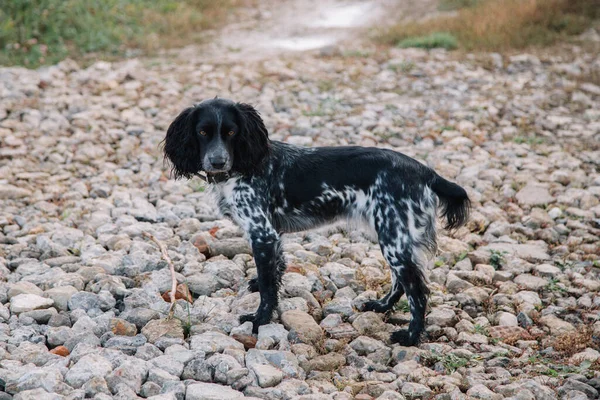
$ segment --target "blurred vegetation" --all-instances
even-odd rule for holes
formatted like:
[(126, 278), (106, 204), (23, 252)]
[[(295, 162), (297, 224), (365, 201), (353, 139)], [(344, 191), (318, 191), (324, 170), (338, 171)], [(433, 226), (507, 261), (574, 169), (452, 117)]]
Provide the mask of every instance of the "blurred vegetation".
[(441, 11), (451, 11), (474, 6), (481, 0), (440, 0), (438, 8)]
[(146, 53), (159, 48), (182, 46), (202, 39), (202, 31), (215, 25), (224, 15), (232, 4), (231, 0), (38, 0), (0, 0), (0, 65), (22, 65), (30, 67), (55, 63), (67, 57), (79, 57), (91, 53), (100, 53), (104, 56), (121, 55), (128, 49), (136, 49)]
[[(422, 21), (401, 23), (389, 29), (380, 36), (381, 40), (389, 44), (404, 46), (410, 43), (420, 44), (433, 34), (441, 34), (455, 38), (460, 48), (467, 50), (502, 51), (512, 49), (520, 49), (531, 46), (547, 46), (574, 35), (580, 34), (598, 22), (600, 15), (600, 0), (440, 0), (439, 11), (455, 11)], [(441, 42), (439, 47), (447, 48), (445, 40)]]
[(397, 46), (405, 48), (411, 47), (431, 49), (432, 48), (444, 48), (448, 50), (452, 50), (458, 47), (457, 39), (452, 34), (444, 32), (435, 32), (425, 36), (409, 37), (399, 42)]

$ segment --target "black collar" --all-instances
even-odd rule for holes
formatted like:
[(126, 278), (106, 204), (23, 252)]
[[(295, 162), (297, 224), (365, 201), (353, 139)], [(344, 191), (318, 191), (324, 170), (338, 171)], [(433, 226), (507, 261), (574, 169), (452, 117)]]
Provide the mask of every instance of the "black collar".
[(206, 173), (206, 176), (199, 173), (196, 173), (197, 176), (206, 182), (210, 184), (216, 184), (221, 183), (229, 179), (230, 177), (229, 173), (227, 172), (221, 172), (217, 173)]

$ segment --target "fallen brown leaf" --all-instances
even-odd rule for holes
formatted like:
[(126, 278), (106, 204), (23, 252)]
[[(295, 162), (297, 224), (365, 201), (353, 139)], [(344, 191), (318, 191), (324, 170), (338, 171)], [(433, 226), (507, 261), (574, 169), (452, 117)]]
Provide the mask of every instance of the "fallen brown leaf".
[(70, 351), (64, 346), (59, 346), (55, 348), (51, 350), (50, 349), (50, 353), (58, 355), (64, 357), (68, 356), (70, 353)]

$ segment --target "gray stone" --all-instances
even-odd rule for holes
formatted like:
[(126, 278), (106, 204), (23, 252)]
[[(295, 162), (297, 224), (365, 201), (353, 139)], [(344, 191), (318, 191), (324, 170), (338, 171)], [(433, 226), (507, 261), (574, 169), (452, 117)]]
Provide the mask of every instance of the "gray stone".
[[(21, 313), (20, 317), (28, 317), (33, 319), (39, 324), (47, 324), (52, 317), (58, 314), (57, 310), (54, 307), (46, 309), (34, 310)], [(1, 312), (0, 315), (1, 317)]]
[(600, 393), (593, 387), (577, 380), (573, 379), (567, 379), (564, 383), (559, 389), (558, 392), (562, 396), (569, 392), (574, 390), (582, 392), (586, 394), (589, 399), (597, 399)]
[(560, 335), (566, 333), (575, 331), (575, 327), (570, 323), (550, 314), (543, 316), (539, 319), (539, 323), (549, 328), (552, 335)]
[(184, 400), (186, 393), (186, 386), (184, 382), (176, 381), (165, 381), (161, 390), (161, 396), (170, 396), (176, 400)]
[(428, 387), (418, 383), (408, 382), (404, 382), (400, 390), (403, 396), (408, 400), (413, 399), (427, 399), (433, 397), (433, 392)]
[(54, 304), (53, 300), (46, 298), (40, 296), (35, 294), (19, 294), (11, 298), (10, 303), (10, 308), (11, 312), (17, 314), (34, 310), (50, 308)]
[(302, 364), (302, 368), (308, 371), (332, 371), (338, 369), (346, 364), (346, 359), (343, 355), (336, 353), (329, 353), (324, 355), (315, 357), (308, 361)]
[(376, 351), (380, 349), (386, 348), (385, 344), (378, 340), (365, 336), (360, 336), (353, 341), (348, 345), (360, 355), (367, 355)]
[(355, 277), (356, 269), (350, 268), (338, 263), (330, 262), (324, 265), (320, 270), (321, 274), (329, 277), (338, 288), (342, 288), (348, 286)]
[(26, 197), (31, 196), (31, 191), (11, 185), (7, 184), (0, 184), (0, 199), (18, 199)]
[(496, 242), (479, 248), (478, 251), (490, 254), (489, 251), (494, 250), (510, 256), (514, 256), (531, 262), (541, 262), (550, 260), (550, 256), (548, 253), (548, 247), (546, 243), (538, 241), (534, 242), (522, 243), (512, 243)]
[(531, 184), (524, 187), (517, 193), (515, 197), (520, 204), (529, 206), (544, 205), (549, 204), (554, 202), (555, 200), (550, 194), (546, 188), (536, 185)]
[(20, 294), (34, 294), (39, 296), (43, 296), (43, 291), (39, 287), (32, 283), (27, 281), (20, 281), (22, 282), (17, 282), (11, 285), (7, 293), (8, 299), (9, 299)]
[(225, 335), (219, 332), (210, 331), (203, 334), (192, 336), (190, 346), (192, 350), (196, 350), (204, 352), (205, 354), (220, 353), (227, 349), (244, 349), (244, 345), (236, 340)]
[(68, 311), (68, 303), (72, 296), (76, 293), (78, 293), (78, 291), (75, 287), (71, 286), (62, 286), (49, 289), (44, 292), (44, 296), (54, 301), (54, 307), (59, 311)]
[(68, 302), (68, 306), (70, 310), (82, 309), (86, 311), (97, 309), (104, 311), (109, 310), (115, 306), (116, 302), (112, 295), (109, 292), (103, 291), (98, 294), (86, 292), (79, 292), (72, 295)]
[(184, 368), (184, 364), (178, 361), (170, 355), (162, 355), (164, 356), (157, 357), (151, 360), (150, 363), (159, 368), (178, 378), (180, 377), (182, 373)]
[(161, 339), (167, 338), (178, 339), (183, 339), (184, 337), (183, 329), (179, 320), (172, 318), (174, 319), (169, 319), (151, 320), (141, 329), (141, 333), (146, 337), (149, 342), (154, 344)]
[[(135, 308), (125, 311), (118, 316), (135, 325), (139, 331), (149, 324), (153, 320), (159, 319), (160, 315), (157, 311), (146, 308)], [(159, 336), (153, 340), (157, 340)]]
[(40, 388), (45, 390), (50, 393), (55, 392), (61, 392), (64, 390), (63, 377), (59, 369), (49, 367), (47, 368), (34, 368), (26, 372), (15, 380), (8, 380), (6, 383), (6, 391), (13, 393), (26, 391)]
[(106, 381), (111, 392), (115, 393), (119, 391), (124, 387), (126, 387), (137, 393), (141, 390), (142, 383), (146, 380), (148, 373), (148, 366), (146, 362), (135, 358), (131, 358), (123, 360), (118, 367), (106, 375)]
[(489, 400), (502, 400), (503, 396), (499, 394), (494, 393), (483, 384), (476, 384), (470, 388), (467, 392), (467, 396), (472, 399)]
[(354, 310), (351, 298), (335, 298), (323, 306), (323, 314), (326, 316), (332, 314), (339, 314), (345, 317), (349, 317), (354, 314)]
[(514, 282), (522, 288), (527, 290), (538, 291), (546, 287), (550, 283), (546, 279), (531, 275), (532, 274), (521, 274), (514, 279)]
[(252, 371), (256, 374), (258, 381), (259, 385), (264, 388), (276, 386), (282, 381), (283, 377), (283, 373), (278, 369), (270, 365), (255, 364), (251, 367)]
[(93, 376), (91, 379), (84, 383), (82, 387), (87, 397), (93, 397), (100, 393), (108, 395), (112, 395), (109, 389), (105, 379), (101, 377), (97, 376)]
[(113, 370), (112, 365), (107, 359), (97, 354), (88, 354), (83, 357), (74, 365), (68, 371), (65, 376), (65, 381), (71, 386), (75, 388), (79, 388), (83, 386), (85, 382), (89, 381), (92, 377), (101, 377), (103, 378)]
[(306, 313), (298, 310), (290, 310), (285, 312), (281, 316), (281, 320), (287, 330), (294, 331), (300, 340), (305, 343), (316, 343), (323, 339), (323, 331), (319, 325), (315, 321), (313, 317)]
[(448, 308), (436, 307), (427, 315), (426, 320), (428, 325), (436, 325), (442, 327), (454, 326), (458, 320), (454, 311)]
[(18, 393), (11, 399), (14, 400), (64, 400), (65, 398), (64, 396), (54, 393), (49, 393), (43, 389), (39, 388), (37, 389), (29, 390)]
[(209, 383), (195, 383), (188, 386), (185, 400), (231, 400), (243, 398), (243, 394), (226, 386)]
[(496, 317), (499, 326), (517, 326), (519, 325), (517, 316), (513, 314), (506, 312), (499, 312)]
[(564, 400), (588, 400), (588, 396), (583, 392), (576, 390), (570, 390), (563, 392), (561, 399)]
[(535, 269), (540, 276), (545, 277), (553, 278), (557, 276), (561, 273), (561, 270), (557, 267), (553, 266), (549, 264), (540, 264), (535, 267)]
[(161, 386), (156, 383), (151, 381), (146, 381), (142, 386), (140, 391), (140, 395), (143, 397), (148, 398), (159, 395), (161, 390)]

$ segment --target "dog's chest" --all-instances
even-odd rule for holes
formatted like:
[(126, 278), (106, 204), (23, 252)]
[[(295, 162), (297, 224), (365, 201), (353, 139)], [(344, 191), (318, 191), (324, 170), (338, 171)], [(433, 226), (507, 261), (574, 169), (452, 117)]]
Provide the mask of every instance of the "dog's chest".
[(234, 205), (234, 194), (235, 182), (230, 182), (236, 179), (230, 179), (228, 181), (214, 185), (210, 185), (209, 193), (212, 198), (218, 209), (219, 214), (230, 219), (234, 219), (235, 208)]

